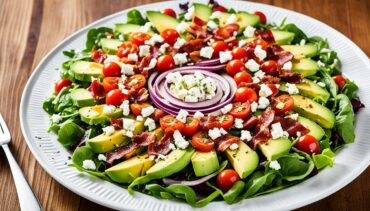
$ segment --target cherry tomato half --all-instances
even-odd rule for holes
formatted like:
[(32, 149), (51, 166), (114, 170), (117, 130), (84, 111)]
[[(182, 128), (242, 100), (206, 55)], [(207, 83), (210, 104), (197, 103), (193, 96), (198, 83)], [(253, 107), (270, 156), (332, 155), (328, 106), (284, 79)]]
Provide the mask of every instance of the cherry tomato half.
[(139, 47), (136, 45), (130, 42), (125, 42), (118, 48), (117, 55), (120, 58), (126, 57), (130, 54), (134, 53), (138, 53), (139, 51)]
[(232, 115), (228, 114), (224, 115), (221, 115), (217, 117), (217, 120), (221, 123), (221, 127), (226, 130), (227, 130), (232, 127), (233, 123), (234, 123), (234, 119)]
[(200, 125), (200, 121), (198, 119), (191, 117), (187, 117), (186, 121), (185, 126), (182, 131), (181, 131), (183, 135), (188, 136), (190, 136), (197, 132), (198, 128), (199, 130)]
[(130, 103), (130, 108), (131, 112), (137, 116), (141, 115), (141, 112), (143, 108), (150, 107), (151, 105), (147, 103), (132, 103), (131, 105)]
[(333, 76), (333, 79), (337, 85), (340, 91), (341, 90), (342, 90), (346, 83), (346, 79), (341, 75), (335, 75), (337, 76)]
[(135, 32), (131, 34), (131, 42), (136, 45), (138, 46), (146, 44), (145, 43), (145, 41), (150, 39), (151, 37), (150, 35), (145, 33), (139, 32)]
[(56, 83), (54, 89), (55, 92), (58, 93), (65, 87), (67, 87), (71, 85), (73, 83), (68, 79), (62, 79), (57, 82)]
[(230, 24), (228, 24), (222, 27), (219, 27), (214, 30), (214, 34), (216, 39), (226, 40), (227, 39), (231, 37), (233, 37), (234, 33), (235, 32), (239, 30), (240, 26), (238, 24), (234, 23)]
[(174, 130), (177, 130), (182, 131), (184, 129), (185, 125), (184, 123), (176, 119), (174, 116), (170, 115), (166, 115), (160, 119), (160, 124), (161, 128), (165, 130), (166, 128), (170, 128)]
[(247, 102), (247, 101), (251, 103), (253, 102), (257, 102), (258, 98), (258, 96), (256, 92), (252, 89), (247, 87), (241, 87), (237, 89), (235, 96), (236, 101), (241, 102)]
[(264, 25), (265, 23), (266, 25), (267, 19), (264, 13), (263, 13), (259, 11), (255, 11), (254, 14), (259, 16), (260, 22), (260, 23)]
[(116, 64), (118, 63), (112, 62), (107, 62), (109, 63), (105, 63), (102, 70), (104, 76), (107, 77), (119, 77), (121, 74), (121, 69), (120, 65)]
[(237, 102), (233, 104), (233, 109), (228, 113), (231, 115), (235, 118), (239, 118), (242, 119), (246, 118), (250, 115), (251, 111), (251, 106), (249, 102), (247, 101), (243, 103), (239, 102)]
[(168, 70), (173, 69), (175, 65), (175, 62), (172, 56), (170, 55), (163, 55), (159, 57), (157, 61), (156, 67), (159, 71), (164, 72)]
[(237, 47), (239, 48), (234, 48), (231, 53), (233, 58), (233, 59), (237, 59), (244, 60), (244, 61), (248, 60), (248, 52), (243, 48)]
[(212, 49), (213, 47), (214, 51), (213, 55), (217, 57), (218, 57), (220, 52), (223, 51), (227, 51), (228, 49), (228, 45), (223, 41), (217, 41), (212, 44)]
[(203, 131), (198, 131), (200, 132), (195, 133), (192, 137), (191, 143), (193, 147), (199, 151), (208, 152), (215, 148), (214, 144), (215, 145), (214, 141), (210, 139), (207, 132)]
[(300, 137), (297, 142), (296, 141), (295, 147), (302, 151), (303, 151), (309, 154), (318, 154), (320, 151), (320, 146), (318, 142), (315, 137), (314, 137), (310, 135), (305, 135), (301, 137)]
[(294, 104), (294, 100), (293, 99), (290, 95), (286, 94), (284, 94), (275, 98), (273, 105), (274, 109), (277, 114), (283, 114), (289, 111), (293, 108)]
[(161, 34), (162, 38), (163, 36), (164, 42), (165, 42), (171, 45), (173, 45), (177, 40), (180, 36), (180, 34), (174, 29), (168, 29), (164, 30)]
[(268, 60), (268, 61), (263, 62), (261, 66), (261, 70), (267, 74), (270, 75), (275, 75), (277, 74), (279, 70), (278, 71), (278, 66), (277, 62), (276, 62), (272, 60)]
[(241, 60), (237, 59), (235, 59), (230, 61), (229, 61), (226, 67), (226, 69), (227, 73), (231, 76), (233, 76), (239, 72), (246, 70), (246, 68), (244, 64)]
[(163, 10), (162, 13), (170, 16), (174, 18), (176, 18), (176, 13), (173, 9), (167, 8)]
[(118, 89), (114, 89), (114, 90), (109, 91), (106, 96), (106, 104), (109, 105), (119, 106), (121, 105), (123, 101), (128, 99), (128, 96), (122, 93), (122, 91)]
[(234, 76), (234, 80), (236, 83), (238, 85), (243, 82), (249, 83), (253, 81), (252, 78), (252, 76), (250, 74), (245, 71), (243, 71), (236, 73)]
[(112, 90), (114, 89), (118, 89), (118, 85), (120, 78), (118, 77), (105, 77), (103, 80), (102, 84), (106, 93), (107, 93)]
[(146, 82), (146, 79), (144, 75), (140, 74), (136, 74), (131, 76), (130, 76), (127, 81), (126, 86), (131, 89), (138, 90), (144, 87)]
[(217, 184), (220, 189), (224, 192), (227, 192), (236, 182), (240, 180), (240, 176), (239, 175), (235, 170), (231, 169), (226, 169), (224, 170), (218, 174), (217, 179)]

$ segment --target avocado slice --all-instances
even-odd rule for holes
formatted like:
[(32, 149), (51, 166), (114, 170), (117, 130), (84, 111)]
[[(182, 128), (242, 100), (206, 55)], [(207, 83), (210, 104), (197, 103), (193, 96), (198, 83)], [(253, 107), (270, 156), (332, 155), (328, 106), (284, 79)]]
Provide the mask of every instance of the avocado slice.
[(278, 139), (271, 139), (266, 142), (259, 144), (258, 145), (258, 146), (262, 153), (269, 161), (278, 159), (281, 156), (288, 153), (290, 151), (291, 147), (291, 141), (287, 138), (280, 138)]
[(234, 150), (226, 149), (225, 153), (232, 166), (242, 179), (246, 178), (249, 175), (258, 167), (259, 159), (257, 153), (253, 150), (246, 144), (241, 141), (237, 144), (239, 145), (238, 149)]
[(102, 71), (103, 65), (95, 62), (81, 61), (77, 61), (73, 63), (72, 63), (70, 67), (73, 77), (78, 80), (83, 81), (92, 82), (91, 77), (93, 77), (97, 78), (102, 76)]
[(119, 130), (114, 132), (114, 133), (110, 135), (106, 135), (105, 133), (99, 135), (91, 139), (87, 140), (86, 145), (90, 147), (94, 153), (103, 153), (111, 151), (121, 146), (126, 145), (130, 142), (130, 138), (126, 136), (125, 135), (126, 131), (124, 130)]
[[(135, 24), (131, 24), (125, 23), (127, 24), (118, 23), (120, 24), (115, 24), (115, 31), (127, 36), (129, 39), (130, 34), (135, 32), (139, 32), (141, 27), (140, 25)], [(151, 35), (155, 33), (151, 30), (150, 30), (146, 33)]]
[(300, 123), (305, 127), (311, 131), (308, 134), (316, 138), (316, 140), (320, 141), (325, 134), (325, 131), (316, 123), (306, 118), (302, 117), (298, 117), (297, 121)]
[(298, 113), (302, 116), (307, 118), (317, 123), (324, 128), (326, 128), (330, 129), (334, 127), (335, 120), (335, 116), (333, 112), (324, 106), (306, 97), (298, 95), (292, 95), (294, 102), (293, 110)]
[(116, 55), (118, 50), (119, 46), (121, 46), (123, 42), (119, 40), (115, 39), (102, 38), (100, 41), (101, 43), (102, 49), (108, 54), (112, 55)]
[(158, 31), (160, 33), (165, 30), (168, 29), (176, 29), (176, 28), (179, 23), (179, 22), (177, 19), (170, 16), (157, 11), (147, 11), (146, 14), (149, 20)]
[(309, 97), (314, 100), (320, 102), (326, 103), (329, 99), (330, 98), (330, 94), (328, 91), (317, 84), (307, 79), (304, 79), (301, 83), (295, 85), (298, 89), (300, 94), (304, 96)]
[(109, 122), (110, 118), (113, 117), (118, 118), (123, 116), (122, 109), (120, 108), (116, 108), (116, 110), (111, 114), (104, 114), (103, 111), (105, 104), (101, 104), (103, 105), (90, 106), (81, 108), (79, 111), (81, 118), (82, 121), (90, 125), (96, 125), (103, 124), (107, 122)]
[[(239, 34), (243, 32), (244, 29), (248, 26), (255, 26), (259, 24), (259, 16), (245, 12), (239, 12), (235, 14), (238, 19), (236, 23), (240, 26), (238, 27), (240, 27), (238, 32)], [(225, 26), (227, 22), (227, 21), (231, 14), (223, 12), (221, 12), (219, 20), (220, 24), (220, 26)]]
[(135, 179), (141, 176), (145, 175), (148, 169), (154, 165), (154, 161), (149, 159), (148, 154), (144, 153), (146, 154), (136, 156), (124, 161), (105, 170), (105, 171), (110, 178), (114, 181), (120, 183), (129, 183), (131, 182)]
[(316, 46), (311, 44), (306, 44), (308, 45), (282, 45), (281, 47), (285, 50), (290, 52), (293, 53), (295, 58), (310, 57), (316, 56), (318, 52), (318, 50)]
[(212, 9), (208, 6), (204, 4), (198, 3), (193, 3), (194, 9), (194, 15), (202, 20), (207, 22), (212, 13)]
[(313, 75), (317, 74), (316, 73), (319, 69), (317, 62), (308, 58), (304, 58), (297, 60), (293, 60), (293, 62), (292, 71), (300, 74), (304, 76), (305, 77)]
[(96, 101), (92, 95), (89, 91), (83, 88), (79, 88), (71, 91), (71, 98), (73, 102), (76, 106), (82, 107), (96, 105)]
[(294, 38), (295, 34), (291, 32), (283, 31), (272, 30), (272, 33), (274, 37), (276, 43), (280, 45), (290, 44)]
[(194, 171), (196, 176), (199, 177), (208, 175), (218, 170), (220, 166), (216, 152), (214, 150), (207, 152), (196, 151), (193, 155), (191, 159)]

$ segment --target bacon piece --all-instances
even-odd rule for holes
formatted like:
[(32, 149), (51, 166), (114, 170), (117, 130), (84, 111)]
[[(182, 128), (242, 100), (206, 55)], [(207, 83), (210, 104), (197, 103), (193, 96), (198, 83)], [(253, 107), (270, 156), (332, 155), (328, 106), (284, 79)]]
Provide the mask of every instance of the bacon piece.
[(269, 128), (271, 124), (274, 120), (275, 115), (275, 111), (270, 107), (268, 107), (261, 115), (261, 116), (259, 119), (257, 125), (256, 123), (255, 135), (252, 140), (252, 145), (253, 149), (256, 149), (257, 145), (266, 141), (271, 138), (270, 130)]
[(311, 131), (309, 129), (305, 127), (296, 120), (295, 120), (291, 118), (275, 117), (274, 122), (274, 123), (279, 122), (281, 125), (283, 130), (288, 132), (289, 134), (289, 136), (293, 136), (293, 137), (297, 136), (297, 132), (300, 132), (302, 136), (307, 134)]
[(151, 117), (153, 120), (158, 122), (160, 119), (161, 118), (165, 116), (166, 114), (165, 112), (160, 109), (156, 108), (154, 112), (151, 116)]
[(198, 50), (199, 51), (194, 51), (189, 54), (189, 58), (191, 61), (196, 63), (202, 61), (202, 59), (200, 55), (200, 51)]
[(226, 150), (230, 145), (234, 143), (238, 143), (240, 140), (240, 138), (235, 136), (229, 135), (231, 134), (227, 134), (220, 137), (215, 140), (214, 140), (216, 144), (217, 148), (218, 151), (222, 152)]
[(149, 98), (149, 94), (147, 89), (145, 88), (141, 88), (139, 91), (130, 93), (131, 94), (130, 96), (132, 101), (138, 103), (142, 103), (147, 102), (148, 98)]
[(141, 146), (147, 146), (155, 142), (156, 140), (156, 134), (154, 133), (145, 132), (138, 135), (133, 136), (131, 140), (133, 144), (135, 144)]
[(91, 57), (94, 61), (98, 63), (103, 64), (105, 60), (107, 57), (107, 55), (103, 50), (99, 49), (97, 50), (92, 50), (91, 53)]
[(114, 162), (121, 159), (127, 155), (132, 155), (139, 147), (139, 145), (133, 144), (128, 144), (130, 145), (123, 146), (111, 152), (106, 153), (107, 161), (106, 161), (109, 165), (113, 165)]
[(266, 49), (267, 55), (266, 59), (268, 60), (272, 60), (276, 61), (279, 65), (283, 65), (283, 64), (292, 60), (294, 56), (291, 52), (287, 51), (286, 51), (281, 47), (278, 45), (271, 45)]
[(280, 70), (279, 73), (280, 78), (284, 81), (290, 83), (299, 83), (303, 80), (303, 76), (301, 75), (290, 71)]
[(138, 72), (134, 72), (137, 73), (141, 73), (144, 69), (144, 68), (148, 66), (150, 62), (152, 57), (150, 56), (145, 56), (147, 57), (143, 57), (139, 64), (137, 70), (138, 68)]
[(111, 124), (116, 130), (120, 130), (123, 129), (123, 118), (113, 118), (113, 116), (110, 120)]
[(166, 129), (163, 137), (158, 141), (153, 142), (149, 143), (148, 148), (148, 155), (159, 155), (157, 154), (167, 155), (170, 151), (170, 150), (169, 146), (173, 139), (173, 136), (174, 130), (167, 128), (169, 129)]
[(243, 129), (247, 129), (248, 130), (252, 129), (258, 122), (258, 118), (255, 116), (251, 116), (250, 118), (246, 120), (243, 124)]
[(89, 87), (88, 90), (89, 91), (91, 92), (93, 97), (97, 100), (100, 100), (105, 98), (105, 91), (103, 86), (98, 80), (94, 80)]
[(275, 43), (275, 40), (273, 34), (271, 30), (265, 29), (267, 30), (256, 30), (255, 33), (256, 35), (261, 37), (264, 40), (269, 43)]
[(184, 52), (189, 53), (196, 51), (200, 51), (201, 47), (202, 49), (203, 44), (203, 40), (201, 39), (193, 39), (195, 40), (191, 40), (182, 46), (182, 48), (181, 48)]
[(200, 119), (200, 127), (202, 131), (206, 131), (214, 128), (219, 128), (221, 127), (221, 123), (217, 120), (216, 116), (205, 116)]

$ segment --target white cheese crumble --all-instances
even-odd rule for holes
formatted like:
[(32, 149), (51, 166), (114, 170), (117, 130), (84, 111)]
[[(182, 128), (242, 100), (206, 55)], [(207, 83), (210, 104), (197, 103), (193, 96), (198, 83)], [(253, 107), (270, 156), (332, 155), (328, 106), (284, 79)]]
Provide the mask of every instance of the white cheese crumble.
[(175, 83), (179, 81), (182, 77), (181, 73), (179, 72), (173, 72), (169, 73), (166, 77), (167, 84), (168, 83)]
[(135, 73), (133, 67), (129, 64), (122, 64), (121, 69), (121, 73), (125, 75), (134, 75)]
[(317, 84), (321, 87), (326, 87), (326, 84), (322, 82), (317, 82)]
[(265, 59), (267, 55), (266, 51), (262, 49), (262, 46), (261, 45), (257, 45), (254, 50), (254, 53), (256, 56), (257, 57), (261, 60)]
[(258, 101), (258, 107), (259, 109), (263, 109), (267, 108), (270, 104), (270, 101), (265, 97), (260, 97)]
[(184, 17), (186, 20), (191, 20), (194, 16), (195, 10), (194, 6), (191, 6), (188, 10), (186, 14), (185, 13)]
[(291, 61), (284, 63), (283, 67), (282, 68), (282, 69), (287, 70), (291, 70), (292, 68), (292, 62)]
[(150, 60), (150, 62), (148, 66), (143, 69), (145, 70), (149, 70), (153, 69), (156, 65), (157, 63), (157, 59), (153, 58)]
[(300, 44), (302, 46), (306, 44), (306, 40), (305, 39), (301, 39)]
[(195, 118), (199, 119), (205, 116), (204, 115), (202, 112), (198, 111), (197, 110), (193, 116)]
[(185, 110), (181, 109), (178, 113), (178, 116), (177, 114), (176, 119), (184, 123), (186, 123), (186, 119), (188, 115), (188, 112)]
[(98, 156), (98, 160), (103, 161), (105, 162), (107, 159), (105, 155), (103, 154), (99, 154)]
[(241, 133), (241, 137), (239, 138), (243, 141), (247, 141), (248, 142), (252, 140), (252, 137), (250, 131), (246, 130), (242, 130)]
[(150, 31), (152, 25), (151, 22), (146, 22), (145, 25), (140, 27), (139, 30), (141, 32), (146, 33)]
[(224, 52), (220, 52), (219, 55), (220, 63), (224, 63), (228, 61), (232, 60), (232, 56), (231, 51), (222, 51)]
[(120, 106), (120, 107), (123, 111), (123, 115), (125, 116), (128, 116), (130, 113), (130, 107), (129, 102), (128, 100), (124, 100)]
[(115, 128), (112, 126), (109, 126), (102, 128), (103, 132), (108, 136), (109, 136), (115, 132)]
[(137, 62), (138, 60), (138, 55), (135, 53), (132, 53), (128, 54), (128, 60), (131, 61)]
[(294, 113), (292, 114), (291, 114), (285, 117), (286, 118), (290, 118), (294, 120), (297, 120), (299, 115), (298, 113)]
[(155, 159), (155, 155), (151, 155), (149, 156), (149, 160), (150, 160), (154, 161)]
[(198, 98), (194, 96), (188, 95), (186, 95), (184, 101), (187, 102), (198, 102)]
[(258, 107), (258, 103), (254, 102), (252, 102), (251, 105), (251, 110), (252, 112), (256, 112)]
[(131, 131), (126, 131), (126, 136), (132, 138), (133, 136), (133, 132)]
[(247, 41), (245, 40), (239, 40), (238, 45), (238, 47), (242, 47), (246, 45), (247, 43)]
[(155, 121), (151, 118), (147, 118), (144, 123), (144, 126), (148, 127), (148, 130), (151, 131), (155, 129), (156, 127)]
[(295, 84), (287, 83), (286, 84), (286, 91), (291, 95), (300, 93), (299, 92), (299, 91)]
[(177, 38), (177, 39), (173, 46), (175, 49), (180, 49), (186, 42), (186, 40), (182, 38), (178, 37), (180, 38)]
[(200, 56), (206, 58), (211, 59), (213, 55), (214, 50), (213, 48), (208, 46), (209, 47), (205, 47), (201, 48), (200, 52)]
[(104, 105), (103, 109), (103, 113), (106, 114), (110, 114), (114, 113), (114, 112), (116, 109), (116, 107), (112, 105)]
[(82, 166), (84, 169), (91, 170), (95, 170), (96, 168), (96, 167), (95, 163), (91, 160), (84, 160)]
[(173, 136), (176, 147), (180, 148), (181, 149), (186, 149), (188, 147), (189, 143), (189, 142), (185, 140), (181, 133), (177, 130), (175, 130)]
[(226, 24), (231, 24), (237, 22), (238, 19), (236, 15), (235, 14), (231, 14), (227, 19)]
[(228, 132), (222, 128), (219, 128), (219, 130), (221, 134), (221, 135), (225, 135), (229, 133)]
[(144, 121), (144, 120), (143, 116), (139, 115), (136, 117), (137, 122), (138, 121)]
[(210, 28), (212, 30), (216, 29), (218, 26), (214, 21), (210, 20), (209, 22), (208, 20), (207, 27)]
[(259, 70), (260, 66), (254, 59), (250, 59), (245, 63), (245, 67), (251, 71), (251, 72), (255, 72)]
[(220, 18), (222, 14), (221, 13), (220, 11), (216, 11), (214, 12), (213, 12), (209, 18), (212, 19), (216, 19)]
[(154, 113), (154, 107), (152, 106), (147, 106), (149, 107), (142, 108), (141, 113), (141, 114), (143, 117), (147, 117)]
[(142, 57), (149, 56), (150, 54), (150, 46), (148, 45), (143, 45), (139, 46), (139, 56)]
[(270, 162), (269, 165), (270, 168), (276, 170), (280, 170), (281, 168), (281, 167), (278, 161), (276, 160), (274, 160)]
[(231, 150), (235, 150), (239, 148), (239, 145), (236, 143), (234, 143), (230, 145), (229, 148)]
[(166, 53), (166, 49), (170, 46), (168, 43), (165, 43), (161, 45), (159, 49), (159, 51), (161, 54), (165, 54)]
[(51, 119), (53, 123), (57, 123), (61, 122), (63, 118), (58, 114), (53, 114), (51, 117)]
[(225, 114), (229, 113), (233, 108), (233, 105), (230, 103), (226, 105), (221, 109), (221, 111), (224, 115)]
[(296, 134), (297, 137), (301, 137), (301, 132), (299, 131), (297, 131)]
[(244, 31), (243, 34), (245, 37), (250, 38), (254, 37), (256, 29), (257, 28), (255, 28), (251, 26), (247, 26)]
[(273, 139), (277, 139), (284, 136), (284, 132), (280, 123), (278, 122), (279, 123), (275, 123), (271, 125), (271, 134)]
[(176, 26), (176, 31), (181, 34), (188, 30), (189, 26), (189, 24), (183, 21), (184, 22), (182, 22)]
[(317, 61), (318, 66), (320, 67), (324, 67), (325, 65), (323, 62), (319, 60), (320, 61)]
[(169, 149), (174, 150), (176, 150), (176, 146), (172, 143), (169, 144)]
[(234, 127), (240, 129), (244, 128), (243, 127), (243, 119), (237, 118), (235, 118), (234, 123)]
[(104, 64), (106, 64), (112, 62), (118, 63), (120, 60), (120, 58), (118, 56), (114, 55), (108, 55), (106, 59), (104, 60)]
[(266, 97), (267, 97), (273, 94), (272, 90), (265, 84), (262, 84), (260, 85), (259, 96)]
[(214, 129), (210, 129), (208, 132), (209, 137), (213, 140), (214, 140), (222, 136), (222, 134), (219, 128), (213, 128)]
[(159, 162), (161, 160), (165, 160), (166, 158), (166, 156), (162, 154), (158, 154), (157, 159), (156, 157), (155, 162)]
[(174, 58), (173, 56), (176, 65), (181, 65), (187, 63), (187, 53), (178, 53), (176, 54), (175, 54)]
[(123, 120), (123, 128), (129, 131), (134, 131), (135, 129), (135, 120), (126, 118)]
[(154, 46), (156, 43), (162, 43), (164, 41), (163, 37), (158, 34), (154, 34), (150, 39), (145, 41), (145, 44), (148, 45)]
[(265, 72), (264, 72), (261, 70), (257, 71), (254, 75), (256, 77), (260, 79), (264, 77), (265, 76)]

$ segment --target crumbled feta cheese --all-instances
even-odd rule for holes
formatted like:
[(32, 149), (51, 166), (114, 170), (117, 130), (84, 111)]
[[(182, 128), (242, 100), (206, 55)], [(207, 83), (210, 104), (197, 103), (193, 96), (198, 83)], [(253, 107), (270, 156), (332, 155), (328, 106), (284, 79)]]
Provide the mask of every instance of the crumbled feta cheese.
[(234, 143), (230, 145), (229, 148), (231, 150), (235, 150), (239, 148), (239, 145), (236, 143)]
[(154, 46), (156, 43), (162, 43), (164, 41), (163, 37), (157, 34), (154, 34), (150, 39), (145, 41), (145, 44), (148, 45)]
[(178, 116), (177, 114), (176, 119), (184, 123), (186, 123), (186, 119), (188, 115), (188, 112), (185, 110), (181, 109), (178, 113)]
[(224, 63), (228, 61), (232, 60), (232, 56), (231, 51), (224, 51), (219, 53), (220, 63)]
[(190, 75), (184, 75), (182, 78), (185, 83), (187, 88), (189, 89), (195, 86), (196, 84), (196, 82), (193, 75), (189, 74)]
[(180, 49), (186, 42), (186, 40), (182, 38), (178, 37), (180, 38), (177, 38), (177, 39), (173, 46), (175, 49)]
[(159, 51), (161, 54), (165, 54), (166, 53), (166, 49), (170, 46), (168, 43), (165, 43), (161, 45), (159, 49)]
[(172, 143), (169, 144), (169, 149), (174, 150), (176, 150), (176, 146)]
[(51, 119), (53, 123), (57, 123), (61, 122), (63, 118), (58, 114), (53, 114), (51, 117)]
[(121, 33), (118, 37), (118, 38), (120, 41), (124, 41), (124, 37)]
[(233, 32), (233, 37), (236, 37), (238, 34), (238, 32), (236, 31)]
[(292, 62), (291, 61), (284, 63), (283, 67), (282, 68), (282, 69), (287, 70), (291, 70), (292, 68)]
[(262, 84), (260, 85), (259, 96), (266, 97), (267, 97), (273, 94), (272, 90), (265, 84)]
[(123, 115), (125, 116), (128, 116), (130, 113), (130, 107), (129, 102), (128, 100), (124, 100), (120, 106), (120, 107), (123, 111)]
[(228, 18), (226, 22), (226, 24), (231, 24), (237, 22), (238, 19), (236, 15), (235, 14), (231, 14)]
[(301, 39), (300, 44), (301, 46), (305, 45), (306, 41), (305, 39)]
[(157, 63), (157, 59), (153, 58), (150, 60), (150, 62), (148, 66), (143, 69), (145, 70), (149, 70), (153, 69), (156, 65)]
[(155, 129), (156, 127), (155, 121), (151, 118), (147, 118), (144, 123), (144, 126), (148, 127), (148, 130), (151, 131)]
[(261, 70), (260, 70), (256, 72), (254, 76), (260, 79), (264, 77), (265, 76), (265, 72), (264, 72)]
[(150, 54), (150, 46), (148, 45), (143, 45), (139, 46), (139, 56), (142, 57), (149, 56)]
[(225, 114), (229, 113), (233, 108), (233, 105), (230, 103), (226, 105), (221, 109), (221, 111), (224, 115)]
[(207, 27), (210, 28), (212, 30), (216, 29), (218, 26), (214, 21), (210, 20), (209, 22), (208, 20)]
[(103, 161), (105, 162), (107, 159), (105, 155), (103, 154), (99, 154), (98, 156), (98, 160)]
[(203, 94), (199, 87), (193, 87), (188, 90), (188, 95), (193, 96), (197, 98), (202, 98), (203, 96)]
[(252, 137), (250, 131), (246, 130), (242, 130), (241, 133), (241, 137), (239, 138), (243, 141), (247, 141), (248, 142), (252, 140)]
[(258, 103), (254, 102), (252, 102), (251, 105), (251, 110), (252, 112), (256, 112), (257, 111)]
[(264, 109), (270, 105), (270, 101), (265, 97), (260, 97), (258, 101), (258, 108), (260, 109)]
[(186, 97), (185, 95), (185, 100), (183, 101), (188, 102), (198, 102), (198, 98), (194, 96), (188, 95)]
[(126, 131), (126, 136), (130, 138), (134, 137), (133, 136), (133, 132), (131, 131)]
[(239, 40), (238, 45), (238, 47), (242, 47), (246, 45), (247, 43), (247, 41), (245, 40)]
[(121, 73), (125, 75), (134, 75), (135, 73), (132, 66), (129, 64), (122, 64), (121, 69)]
[(174, 58), (173, 56), (176, 65), (181, 65), (187, 63), (187, 53), (178, 53), (176, 54), (175, 54)]
[(106, 64), (112, 62), (118, 63), (120, 60), (118, 56), (114, 55), (108, 55), (106, 59), (104, 60), (104, 64)]
[(137, 62), (138, 60), (138, 55), (135, 53), (132, 53), (128, 54), (128, 60), (130, 61)]
[(103, 132), (108, 136), (109, 136), (115, 132), (115, 130), (113, 126), (109, 126), (102, 128)]
[(221, 135), (225, 135), (229, 133), (228, 132), (222, 128), (219, 128), (219, 130), (221, 134)]
[(216, 41), (212, 38), (210, 39), (209, 40), (207, 43), (208, 46), (214, 45), (212, 44)]
[(189, 24), (185, 22), (182, 22), (176, 26), (176, 31), (181, 34), (188, 30), (189, 26)]
[(214, 12), (213, 12), (209, 18), (212, 19), (216, 19), (220, 18), (222, 14), (221, 13), (220, 11), (216, 11)]
[(103, 113), (106, 114), (110, 114), (114, 113), (114, 112), (116, 109), (116, 107), (112, 105), (104, 105), (103, 109)]
[(195, 10), (194, 6), (190, 6), (192, 7), (188, 8), (188, 10), (186, 14), (185, 13), (184, 17), (186, 20), (190, 20), (194, 17), (195, 11)]
[(287, 91), (290, 95), (294, 94), (298, 94), (299, 92), (299, 91), (295, 84), (287, 83), (286, 84)]
[(123, 128), (129, 131), (134, 131), (135, 129), (135, 120), (126, 118), (123, 120)]
[(212, 128), (214, 129), (210, 129), (208, 132), (209, 137), (213, 140), (214, 140), (222, 136), (221, 132), (219, 128)]
[(147, 106), (149, 107), (142, 108), (141, 113), (143, 117), (147, 117), (151, 115), (153, 112), (154, 114), (154, 107), (152, 106)]
[(199, 119), (205, 116), (204, 115), (202, 112), (198, 111), (197, 110), (193, 116), (195, 118)]
[(251, 26), (247, 26), (244, 31), (243, 34), (245, 37), (250, 38), (254, 37), (255, 35), (256, 28), (255, 28)]
[(143, 121), (144, 120), (143, 116), (139, 115), (136, 117), (137, 122), (138, 121)]
[(296, 120), (298, 119), (299, 114), (298, 113), (294, 113), (292, 114), (291, 114), (285, 117), (286, 118), (290, 118)]
[(162, 154), (158, 154), (157, 159), (156, 157), (155, 162), (159, 162), (161, 160), (165, 160), (166, 158), (166, 156)]
[(326, 87), (326, 84), (322, 82), (317, 82), (317, 84), (321, 87)]
[(270, 168), (276, 170), (280, 170), (281, 168), (281, 167), (278, 161), (276, 160), (274, 160), (270, 162), (269, 165)]
[(299, 131), (297, 131), (296, 134), (297, 137), (301, 137), (301, 132)]
[(259, 70), (260, 66), (254, 59), (250, 59), (245, 63), (245, 67), (251, 71), (251, 72), (255, 72)]
[(256, 77), (252, 77), (253, 84), (254, 83), (259, 83), (260, 81), (260, 79)]
[(96, 169), (96, 165), (95, 165), (94, 161), (90, 160), (84, 160), (82, 166), (84, 169), (90, 170), (94, 170)]
[(145, 25), (140, 27), (139, 30), (141, 32), (146, 33), (150, 31), (152, 25), (151, 22), (146, 22)]
[(267, 55), (266, 51), (262, 49), (262, 46), (261, 45), (257, 45), (254, 50), (254, 53), (256, 56), (257, 57), (261, 60), (265, 59)]
[(175, 130), (173, 136), (176, 147), (181, 148), (179, 149), (184, 149), (188, 147), (189, 143), (189, 142), (185, 140), (181, 133), (177, 130)]
[(319, 60), (320, 61), (317, 61), (318, 66), (320, 67), (324, 67), (325, 65), (323, 62)]
[(202, 48), (201, 48), (200, 52), (200, 56), (206, 58), (211, 59), (214, 51), (215, 50), (211, 47), (204, 47)]
[(175, 83), (179, 81), (180, 78), (181, 80), (182, 76), (180, 72), (173, 72), (169, 73), (166, 77), (167, 84), (168, 83)]
[(243, 127), (243, 119), (237, 118), (235, 118), (234, 123), (234, 127), (240, 129), (244, 128)]
[(284, 132), (280, 123), (280, 122), (276, 123), (275, 123), (271, 125), (271, 134), (273, 139), (277, 139), (284, 136)]
[(151, 155), (149, 156), (149, 160), (150, 160), (154, 161), (155, 159), (155, 155)]
[(217, 88), (215, 80), (209, 77), (206, 77), (206, 78), (202, 80), (200, 86), (201, 84), (201, 88), (202, 86), (206, 92), (212, 95), (214, 95)]

